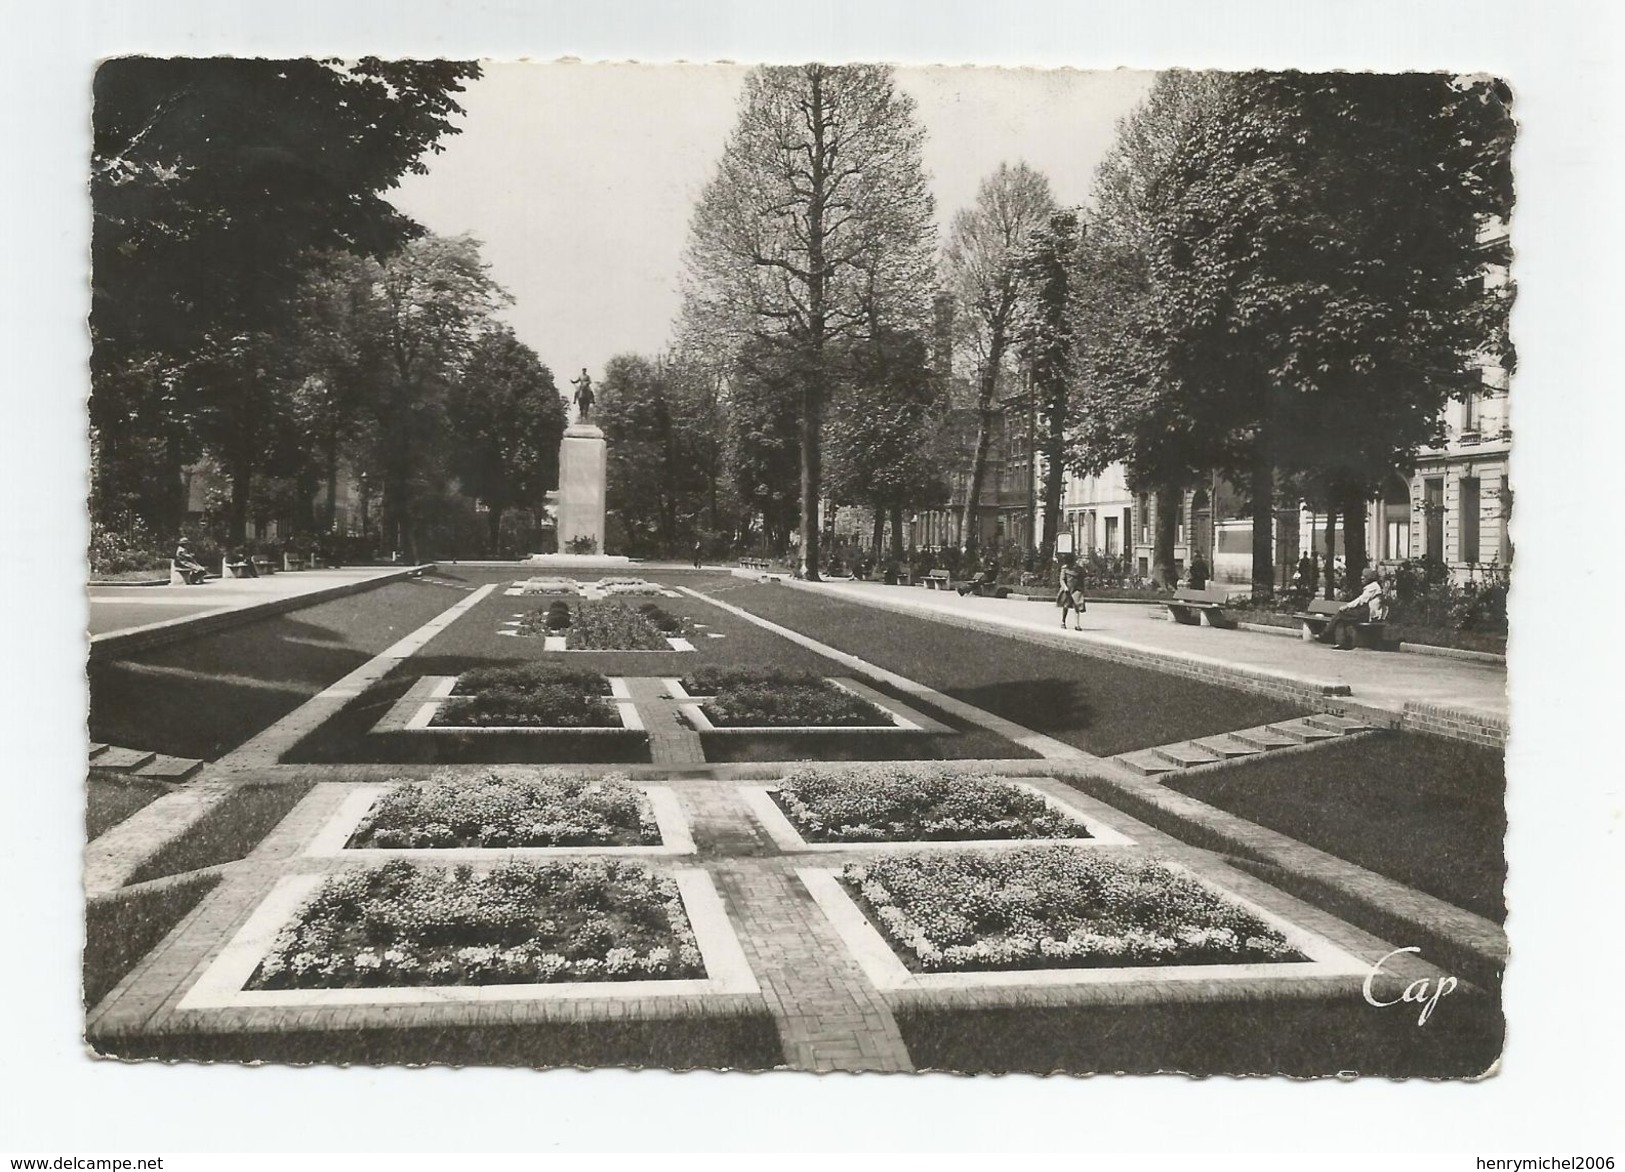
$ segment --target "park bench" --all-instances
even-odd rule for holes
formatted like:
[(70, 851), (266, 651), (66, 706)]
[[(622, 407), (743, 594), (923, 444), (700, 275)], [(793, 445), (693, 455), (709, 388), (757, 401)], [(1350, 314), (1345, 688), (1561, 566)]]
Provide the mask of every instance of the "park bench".
[(996, 572), (984, 572), (972, 580), (961, 583), (957, 590), (960, 595), (972, 595), (980, 597), (1006, 598), (1011, 592), (1009, 587), (998, 584)]
[(256, 570), (260, 576), (267, 576), (275, 572), (275, 567), (270, 558), (257, 554), (252, 556), (251, 560)]
[(1182, 588), (1175, 591), (1174, 598), (1165, 602), (1170, 616), (1174, 621), (1187, 625), (1199, 625), (1203, 623), (1215, 628), (1233, 629), (1237, 623), (1226, 614), (1224, 608), (1228, 601), (1228, 592), (1221, 588), (1194, 589)]
[(285, 571), (296, 571), (321, 568), (320, 558), (315, 554), (298, 554), (285, 551), (283, 555), (283, 567)]
[(757, 572), (766, 572), (771, 568), (768, 559), (752, 557), (739, 557), (738, 562), (739, 568)]
[(228, 556), (222, 558), (221, 573), (221, 578), (245, 578), (255, 576), (253, 563), (248, 559), (233, 560)]
[[(1305, 611), (1292, 615), (1300, 624), (1303, 640), (1308, 641), (1322, 641), (1326, 638), (1332, 622), (1343, 604), (1334, 600), (1316, 599), (1310, 601)], [(1387, 648), (1386, 623), (1381, 621), (1367, 621), (1354, 624), (1354, 641), (1356, 646), (1381, 650)]]
[(948, 569), (938, 567), (924, 574), (922, 579), (927, 589), (933, 589), (948, 590), (952, 588), (951, 574)]

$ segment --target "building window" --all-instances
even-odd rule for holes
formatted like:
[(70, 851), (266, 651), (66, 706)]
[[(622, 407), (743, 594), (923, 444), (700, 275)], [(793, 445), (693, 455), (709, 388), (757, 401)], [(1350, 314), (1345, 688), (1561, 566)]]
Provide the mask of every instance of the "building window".
[(1480, 523), (1480, 483), (1478, 477), (1462, 477), (1458, 483), (1459, 509), (1458, 550), (1458, 560), (1465, 563), (1477, 563), (1480, 559), (1479, 541)]
[(1510, 533), (1510, 523), (1513, 499), (1508, 477), (1504, 473), (1500, 479), (1500, 516), (1498, 558), (1502, 565), (1510, 565), (1512, 558), (1512, 547)]
[(1430, 560), (1443, 561), (1445, 556), (1444, 543), (1444, 480), (1440, 478), (1429, 478), (1424, 483), (1424, 495), (1423, 504), (1426, 545), (1424, 556)]
[(1108, 515), (1105, 519), (1104, 537), (1105, 543), (1105, 552), (1107, 556), (1114, 556), (1119, 553), (1118, 534), (1118, 518)]

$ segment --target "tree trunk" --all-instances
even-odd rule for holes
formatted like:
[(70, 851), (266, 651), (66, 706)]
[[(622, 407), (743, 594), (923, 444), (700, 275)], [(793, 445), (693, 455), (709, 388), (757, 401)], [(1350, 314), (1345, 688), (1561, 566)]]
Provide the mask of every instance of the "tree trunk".
[(1040, 567), (1053, 563), (1061, 519), (1061, 503), (1064, 484), (1065, 440), (1065, 414), (1061, 411), (1050, 411), (1044, 454), (1046, 465), (1044, 484), (1042, 540)]
[(501, 520), (504, 510), (502, 506), (490, 505), (487, 517), (487, 526), (488, 554), (493, 557), (501, 558), (500, 544)]
[(891, 535), (891, 545), (890, 556), (892, 560), (901, 563), (905, 555), (902, 513), (902, 507), (898, 504), (894, 504), (890, 511)]
[(326, 496), (324, 530), (331, 533), (336, 527), (337, 484), (338, 476), (338, 442), (336, 430), (329, 430), (325, 452)]
[(809, 386), (804, 386), (801, 397), (800, 442), (800, 514), (799, 523), (801, 575), (807, 581), (818, 581), (820, 533), (818, 518), (820, 467), (819, 439), (820, 433), (820, 406), (816, 392)]
[(1002, 330), (996, 325), (990, 336), (989, 355), (980, 375), (978, 391), (978, 426), (969, 486), (962, 513), (961, 540), (965, 565), (973, 564), (979, 548), (979, 509), (989, 447), (993, 409), (993, 399), (997, 383), (998, 363), (1002, 361), (1003, 341)]
[(1327, 518), (1323, 543), (1324, 577), (1324, 599), (1335, 600), (1337, 589), (1335, 563), (1335, 546), (1338, 516), (1338, 512), (1334, 496), (1327, 507)]
[(885, 518), (883, 508), (877, 503), (873, 509), (873, 529), (871, 545), (871, 556), (877, 564), (883, 559), (884, 524)]
[(1255, 460), (1251, 476), (1252, 555), (1252, 589), (1254, 597), (1271, 598), (1274, 592), (1274, 471), (1266, 455)]
[(1351, 591), (1361, 584), (1367, 561), (1366, 536), (1366, 520), (1367, 504), (1364, 494), (1356, 488), (1343, 495), (1343, 518), (1345, 541), (1346, 582)]
[(1170, 589), (1178, 579), (1174, 553), (1177, 520), (1182, 493), (1174, 486), (1164, 485), (1157, 488), (1155, 499), (1156, 518), (1154, 540), (1155, 584)]

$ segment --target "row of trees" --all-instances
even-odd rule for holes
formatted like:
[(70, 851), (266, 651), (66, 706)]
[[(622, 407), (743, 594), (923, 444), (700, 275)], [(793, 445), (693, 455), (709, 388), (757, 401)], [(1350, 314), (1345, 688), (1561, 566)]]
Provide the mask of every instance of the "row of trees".
[[(818, 571), (817, 503), (823, 498), (871, 505), (899, 546), (901, 509), (942, 503), (945, 470), (966, 467), (962, 533), (971, 556), (1002, 385), (1018, 371), (1034, 394), (1044, 480), (1042, 556), (1055, 548), (1063, 472), (1093, 474), (1121, 461), (1133, 485), (1159, 499), (1158, 572), (1172, 578), (1173, 523), (1181, 493), (1217, 474), (1240, 486), (1254, 518), (1254, 585), (1269, 589), (1276, 501), (1305, 498), (1343, 517), (1351, 573), (1362, 566), (1365, 502), (1437, 434), (1444, 402), (1475, 390), (1486, 362), (1509, 366), (1508, 289), (1484, 278), (1505, 257), (1483, 244), (1486, 226), (1506, 219), (1511, 204), (1509, 94), (1497, 82), (1435, 75), (1165, 74), (1121, 129), (1085, 208), (1058, 208), (1045, 177), (1025, 165), (1001, 166), (952, 220), (940, 267), (913, 106), (883, 66), (761, 68), (747, 79), (736, 126), (692, 219), (681, 352), (704, 355), (699, 421), (711, 489), (731, 478), (740, 508), (760, 514), (769, 532), (786, 523), (787, 428), (794, 426), (800, 561), (809, 577)], [(949, 361), (926, 345), (950, 319), (953, 348), (976, 373), (966, 402), (955, 402)]]
[(93, 514), (105, 526), (172, 534), (185, 518), (182, 470), (204, 461), (217, 468), (226, 487), (220, 537), (239, 546), (251, 519), (286, 518), (306, 534), (332, 530), (341, 468), (359, 475), (365, 497), (377, 492), (385, 547), (413, 554), (457, 488), (486, 507), (487, 541), (495, 546), (504, 510), (539, 501), (552, 482), (565, 413), (550, 371), (493, 316), (510, 298), (493, 281), (472, 238), (437, 238), (399, 214), (383, 195), (456, 131), (457, 95), (479, 67), (452, 62), (177, 60), (130, 58), (105, 62), (96, 76), (92, 336)]

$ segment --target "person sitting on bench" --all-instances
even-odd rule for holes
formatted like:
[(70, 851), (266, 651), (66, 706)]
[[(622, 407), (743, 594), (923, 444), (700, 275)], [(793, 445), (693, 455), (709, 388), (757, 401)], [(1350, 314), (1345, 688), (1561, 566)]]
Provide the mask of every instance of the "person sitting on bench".
[(975, 579), (959, 587), (957, 591), (960, 595), (974, 594), (984, 596), (994, 593), (999, 573), (999, 563), (997, 557), (989, 557), (982, 570)]
[(1386, 599), (1377, 569), (1366, 569), (1363, 578), (1364, 588), (1355, 598), (1341, 606), (1329, 625), (1326, 636), (1336, 650), (1347, 651), (1354, 649), (1355, 628), (1358, 624), (1384, 621), (1386, 617)]
[(207, 577), (207, 569), (197, 561), (190, 548), (188, 540), (184, 537), (179, 540), (174, 558), (174, 569), (181, 575), (184, 582), (189, 585), (203, 583)]

